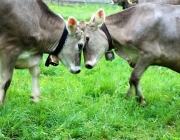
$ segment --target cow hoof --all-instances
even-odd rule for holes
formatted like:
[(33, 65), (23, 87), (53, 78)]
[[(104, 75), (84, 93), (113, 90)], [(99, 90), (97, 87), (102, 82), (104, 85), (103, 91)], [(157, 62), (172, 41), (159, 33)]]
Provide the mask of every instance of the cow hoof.
[(147, 105), (146, 104), (145, 98), (141, 97), (136, 97), (137, 101), (140, 105), (141, 106), (143, 107)]
[(125, 99), (127, 99), (131, 98), (131, 95), (127, 94), (125, 95)]
[(30, 102), (33, 103), (38, 103), (39, 101), (39, 97), (35, 97), (31, 96)]
[(146, 101), (143, 99), (142, 101), (141, 99), (140, 105), (143, 107), (147, 106), (146, 105)]

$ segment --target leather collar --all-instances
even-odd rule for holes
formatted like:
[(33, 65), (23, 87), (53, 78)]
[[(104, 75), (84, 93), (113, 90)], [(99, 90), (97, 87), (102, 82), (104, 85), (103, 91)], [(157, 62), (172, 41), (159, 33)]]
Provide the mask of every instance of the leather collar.
[(57, 47), (56, 47), (55, 51), (50, 54), (52, 54), (57, 56), (61, 51), (62, 50), (65, 43), (66, 39), (68, 35), (68, 29), (67, 31), (66, 25), (65, 25), (63, 33), (61, 38), (59, 42)]
[(68, 31), (66, 27), (66, 25), (65, 25), (63, 33), (61, 38), (55, 50), (55, 51), (50, 54), (49, 55), (45, 63), (45, 67), (46, 65), (48, 67), (51, 63), (51, 65), (56, 66), (59, 64), (58, 61), (58, 56), (57, 56), (62, 50), (68, 35)]
[(102, 30), (106, 35), (108, 39), (109, 46), (109, 50), (108, 51), (112, 50), (113, 48), (112, 39), (110, 34), (104, 22), (101, 27)]

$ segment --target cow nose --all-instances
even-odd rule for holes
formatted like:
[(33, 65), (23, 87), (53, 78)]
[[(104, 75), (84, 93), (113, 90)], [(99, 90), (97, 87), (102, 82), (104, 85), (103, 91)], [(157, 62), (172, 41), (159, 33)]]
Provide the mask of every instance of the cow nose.
[(93, 66), (89, 64), (85, 64), (85, 67), (88, 69), (92, 69), (93, 67)]
[(77, 74), (81, 72), (81, 69), (77, 70), (72, 70), (71, 68), (70, 72), (74, 74)]
[(73, 73), (76, 74), (77, 74), (81, 72), (81, 70), (77, 70), (77, 71)]

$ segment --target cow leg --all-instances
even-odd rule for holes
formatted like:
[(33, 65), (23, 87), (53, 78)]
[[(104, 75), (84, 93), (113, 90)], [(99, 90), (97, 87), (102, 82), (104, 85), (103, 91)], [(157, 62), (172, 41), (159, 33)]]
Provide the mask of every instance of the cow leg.
[[(4, 57), (1, 57), (0, 60), (0, 103), (2, 106), (5, 102), (6, 91), (7, 91), (10, 85), (13, 73), (14, 66), (15, 64), (15, 59), (16, 61), (15, 57), (14, 60), (10, 59), (11, 60), (8, 60), (8, 56)], [(6, 59), (3, 59), (4, 58)]]
[(38, 81), (40, 73), (40, 69), (38, 64), (36, 65), (35, 65), (29, 68), (29, 71), (31, 75), (32, 79), (32, 90), (31, 97), (31, 101), (37, 103), (39, 101), (40, 93), (39, 85)]
[(0, 104), (3, 105), (4, 105), (5, 101), (6, 92), (10, 85), (11, 81), (11, 78), (13, 77), (7, 77), (10, 79), (8, 79), (1, 77), (0, 80), (1, 80), (0, 85)]
[(38, 81), (40, 73), (40, 71), (39, 64), (42, 59), (43, 54), (39, 54), (29, 55), (29, 54), (25, 52), (26, 53), (22, 53), (19, 57), (16, 63), (16, 68), (19, 69), (27, 69), (27, 67), (31, 75), (31, 81), (32, 85), (31, 100), (33, 102), (38, 102), (39, 100), (40, 95), (40, 91)]
[(134, 90), (134, 85), (133, 87), (132, 81), (131, 83), (129, 79), (129, 83), (130, 87), (126, 95), (126, 98), (130, 98), (131, 97)]
[(139, 102), (140, 102), (140, 104), (144, 106), (146, 104), (145, 99), (142, 93), (141, 88), (139, 82), (140, 84), (140, 81), (141, 77), (144, 72), (153, 61), (154, 59), (155, 58), (151, 55), (153, 54), (147, 54), (141, 53), (143, 54), (140, 54), (138, 61), (133, 70), (131, 74), (130, 80), (129, 81), (130, 87), (126, 95), (127, 99), (128, 98), (131, 96), (133, 89), (134, 88), (135, 88), (135, 92)]

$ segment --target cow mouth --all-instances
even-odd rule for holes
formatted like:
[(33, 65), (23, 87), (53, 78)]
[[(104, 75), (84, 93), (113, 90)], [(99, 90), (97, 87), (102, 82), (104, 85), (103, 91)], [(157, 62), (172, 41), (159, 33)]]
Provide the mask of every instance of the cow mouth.
[(85, 61), (85, 67), (88, 69), (90, 69), (94, 68), (102, 56), (104, 54), (102, 53), (97, 56), (99, 57), (94, 57), (94, 56), (90, 58), (92, 59), (86, 60)]
[(93, 67), (89, 64), (85, 64), (85, 67), (88, 69), (92, 69)]
[(85, 67), (88, 69), (92, 69), (96, 64), (96, 61), (88, 61), (85, 63)]
[(76, 71), (70, 71), (71, 73), (76, 74), (80, 73), (82, 71), (80, 70)]
[(73, 68), (75, 69), (70, 68), (69, 71), (70, 72), (73, 74), (77, 74), (81, 72), (81, 70), (78, 66), (77, 68)]

